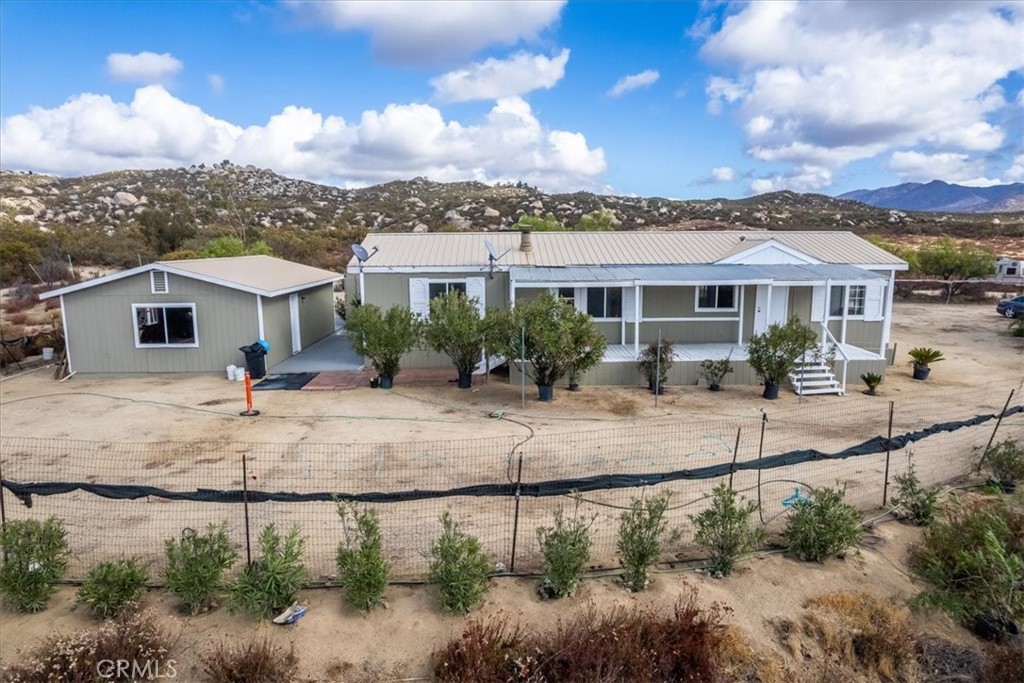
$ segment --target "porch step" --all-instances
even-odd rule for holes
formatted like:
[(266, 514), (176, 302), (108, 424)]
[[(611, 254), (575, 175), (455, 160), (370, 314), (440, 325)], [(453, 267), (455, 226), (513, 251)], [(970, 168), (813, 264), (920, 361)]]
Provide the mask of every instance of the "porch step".
[(506, 362), (506, 358), (496, 355), (489, 358), (489, 366), (485, 371), (485, 359), (483, 358), (478, 362), (472, 374), (477, 375), (484, 375), (488, 373)]
[(818, 362), (808, 362), (804, 364), (799, 364), (788, 376), (795, 392), (799, 395), (832, 394), (844, 395), (844, 387), (836, 380), (831, 368)]

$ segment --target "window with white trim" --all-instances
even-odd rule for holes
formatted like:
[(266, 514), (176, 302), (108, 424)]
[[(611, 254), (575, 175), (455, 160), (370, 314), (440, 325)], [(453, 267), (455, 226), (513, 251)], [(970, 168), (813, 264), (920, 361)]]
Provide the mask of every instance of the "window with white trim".
[(446, 296), (451, 291), (459, 291), (466, 295), (467, 291), (467, 286), (465, 281), (429, 281), (429, 299), (433, 300), (434, 298)]
[(842, 318), (845, 310), (847, 316), (863, 316), (865, 313), (866, 285), (845, 286), (841, 285), (832, 285), (830, 293), (829, 315), (833, 318)]
[(558, 287), (555, 293), (558, 298), (564, 300), (572, 306), (575, 307), (575, 287)]
[(135, 343), (138, 348), (183, 347), (198, 347), (195, 304), (133, 304), (132, 309), (135, 326)]
[(697, 287), (697, 294), (695, 311), (733, 311), (737, 310), (735, 291), (735, 286), (731, 285), (706, 285)]
[(596, 319), (607, 319), (622, 318), (622, 287), (589, 287), (587, 291), (587, 313)]

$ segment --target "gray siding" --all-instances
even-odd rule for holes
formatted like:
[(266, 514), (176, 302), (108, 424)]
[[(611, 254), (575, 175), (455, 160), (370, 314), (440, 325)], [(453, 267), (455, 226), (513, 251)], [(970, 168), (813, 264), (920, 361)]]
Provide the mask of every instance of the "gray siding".
[[(240, 364), (244, 359), (237, 347), (252, 343), (258, 335), (255, 295), (212, 284), (168, 274), (169, 294), (151, 294), (150, 275), (144, 273), (65, 295), (64, 299), (72, 364), (75, 371), (83, 373), (132, 373), (221, 372), (228, 364)], [(196, 304), (196, 328), (199, 344), (198, 348), (136, 348), (132, 304)]]
[(271, 347), (267, 359), (268, 368), (292, 355), (290, 323), (289, 297), (285, 295), (272, 298), (263, 298), (263, 311), (265, 338)]
[(335, 331), (335, 319), (333, 285), (324, 285), (315, 288), (299, 292), (300, 322), (301, 342), (304, 349)]
[[(696, 312), (696, 296), (697, 288), (692, 286), (685, 287), (667, 286), (647, 286), (642, 288), (642, 309), (641, 314), (643, 318), (658, 317), (698, 317), (710, 319), (719, 318), (737, 317), (737, 312)], [(734, 296), (739, 297), (738, 288)]]
[[(385, 309), (395, 305), (409, 306), (409, 279), (414, 278), (425, 278), (433, 280), (460, 279), (471, 277), (485, 277), (485, 306), (493, 308), (503, 308), (508, 306), (508, 294), (509, 282), (507, 273), (496, 272), (491, 280), (486, 270), (460, 272), (411, 274), (405, 273), (368, 273), (364, 275), (366, 292), (361, 298), (362, 302), (376, 305)], [(357, 272), (348, 279), (358, 282)]]

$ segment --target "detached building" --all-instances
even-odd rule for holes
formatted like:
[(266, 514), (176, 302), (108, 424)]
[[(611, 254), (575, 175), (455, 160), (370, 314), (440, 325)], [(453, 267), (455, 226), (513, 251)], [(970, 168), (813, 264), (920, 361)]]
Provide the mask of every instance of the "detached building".
[(60, 298), (70, 371), (81, 373), (124, 373), (221, 372), (228, 364), (239, 364), (243, 357), (238, 348), (261, 338), (269, 342), (268, 367), (335, 332), (334, 285), (343, 275), (268, 256), (237, 257), (158, 262), (48, 292), (41, 299)]

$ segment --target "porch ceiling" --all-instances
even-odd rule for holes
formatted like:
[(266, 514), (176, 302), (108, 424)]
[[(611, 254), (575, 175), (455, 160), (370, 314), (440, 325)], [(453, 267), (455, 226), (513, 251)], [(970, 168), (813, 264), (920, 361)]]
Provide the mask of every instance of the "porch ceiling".
[(724, 284), (823, 283), (829, 280), (836, 284), (874, 281), (879, 282), (887, 281), (887, 277), (850, 265), (818, 264), (744, 265), (740, 264), (707, 264), (703, 265), (621, 265), (550, 267), (516, 266), (510, 267), (510, 277), (517, 285), (571, 283), (615, 283), (632, 285), (661, 284), (666, 285), (720, 283)]

